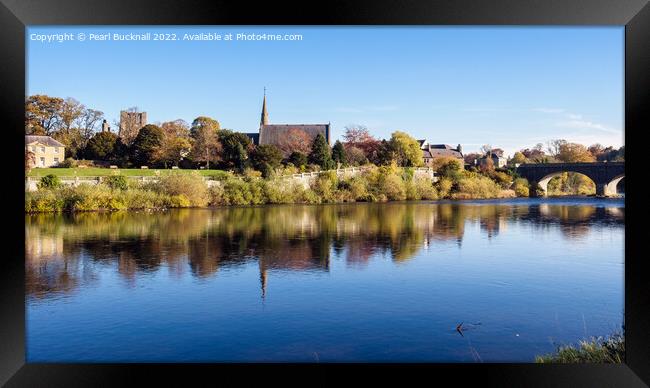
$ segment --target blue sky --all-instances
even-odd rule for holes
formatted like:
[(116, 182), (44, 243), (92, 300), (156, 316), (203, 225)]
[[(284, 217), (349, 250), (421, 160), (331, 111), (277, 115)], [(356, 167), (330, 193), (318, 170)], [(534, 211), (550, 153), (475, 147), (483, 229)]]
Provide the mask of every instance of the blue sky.
[[(110, 123), (119, 118), (119, 111), (135, 105), (148, 113), (149, 122), (162, 122), (180, 118), (190, 122), (200, 114), (218, 119), (223, 127), (244, 132), (257, 132), (264, 86), (267, 90), (270, 123), (332, 123), (332, 139), (340, 138), (347, 124), (366, 125), (376, 137), (385, 138), (398, 129), (435, 143), (462, 144), (465, 152), (477, 151), (483, 143), (505, 149), (507, 153), (558, 137), (585, 144), (623, 145), (624, 113), (624, 27), (286, 27), (170, 27), (78, 26), (72, 27), (29, 27), (27, 33), (27, 93), (75, 98), (90, 107), (103, 111)], [(89, 41), (89, 34), (114, 33), (176, 33), (178, 41)], [(237, 41), (236, 33), (301, 34), (302, 41)], [(200, 33), (235, 34), (232, 41), (186, 41), (183, 35)], [(73, 33), (75, 41), (34, 41), (37, 35)], [(77, 40), (80, 32), (86, 34), (86, 41)]]

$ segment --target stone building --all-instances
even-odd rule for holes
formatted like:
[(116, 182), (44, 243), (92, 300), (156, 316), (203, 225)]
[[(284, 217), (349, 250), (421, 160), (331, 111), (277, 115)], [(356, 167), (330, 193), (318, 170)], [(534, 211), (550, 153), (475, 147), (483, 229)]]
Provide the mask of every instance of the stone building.
[(53, 167), (64, 161), (65, 156), (65, 145), (48, 136), (25, 135), (25, 150), (26, 154), (30, 152), (32, 156), (31, 161), (32, 167)]
[(245, 133), (255, 145), (264, 145), (266, 144), (279, 145), (287, 134), (291, 131), (296, 130), (304, 131), (312, 141), (321, 132), (330, 145), (330, 123), (324, 124), (270, 124), (266, 100), (266, 95), (264, 95), (259, 129), (257, 133)]
[(479, 166), (484, 166), (487, 162), (488, 159), (491, 159), (494, 167), (497, 168), (504, 168), (507, 164), (507, 159), (504, 155), (504, 151), (500, 149), (495, 149), (488, 154), (483, 156), (476, 161)]
[(430, 144), (426, 139), (418, 140), (418, 141), (423, 152), (423, 157), (425, 166), (432, 166), (433, 162), (438, 158), (447, 157), (451, 157), (456, 158), (462, 161), (465, 159), (462, 153), (462, 148), (460, 144), (455, 148), (449, 145), (445, 144)]
[(139, 130), (147, 124), (147, 112), (120, 111), (120, 121), (119, 125), (118, 136), (126, 141), (126, 143), (130, 143), (137, 135)]

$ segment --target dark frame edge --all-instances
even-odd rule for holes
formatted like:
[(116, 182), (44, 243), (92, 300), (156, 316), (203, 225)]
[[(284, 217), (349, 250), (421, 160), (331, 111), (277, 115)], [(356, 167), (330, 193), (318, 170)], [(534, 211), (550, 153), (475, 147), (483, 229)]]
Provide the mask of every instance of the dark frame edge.
[[(539, 366), (527, 364), (493, 364), (502, 368), (496, 373), (489, 372), (484, 365), (468, 366), (492, 386), (508, 380), (508, 385), (519, 385), (537, 380), (536, 384), (548, 383), (545, 370), (554, 374), (556, 378), (565, 377), (580, 386), (605, 385), (622, 381), (612, 379), (613, 375), (625, 380), (625, 386), (642, 386), (650, 384), (650, 357), (645, 346), (650, 343), (650, 323), (641, 321), (650, 309), (650, 297), (642, 289), (648, 284), (643, 278), (640, 255), (636, 260), (629, 260), (626, 253), (625, 282), (626, 366), (598, 365), (555, 365)], [(24, 245), (21, 239), (8, 242), (2, 267), (0, 310), (2, 316), (13, 318), (17, 310), (22, 312), (23, 322), (6, 321), (0, 329), (0, 340), (3, 345), (0, 355), (0, 384), (19, 386), (28, 381), (45, 385), (63, 385), (71, 375), (82, 378), (73, 384), (90, 383), (101, 377), (120, 384), (132, 381), (124, 366), (109, 364), (99, 365), (25, 364), (24, 287)], [(598, 1), (597, 10), (581, 16), (561, 17), (551, 20), (559, 9), (551, 6), (535, 17), (523, 17), (515, 12), (504, 18), (519, 21), (511, 24), (621, 24), (625, 23), (625, 146), (637, 150), (642, 146), (631, 142), (630, 132), (639, 134), (647, 125), (650, 114), (643, 110), (650, 93), (650, 80), (647, 70), (650, 66), (647, 44), (650, 39), (650, 6), (647, 1), (630, 18), (631, 2), (612, 14), (606, 14), (616, 7), (611, 6), (603, 11), (602, 1)], [(25, 94), (25, 24), (64, 24), (66, 17), (62, 7), (52, 14), (29, 15), (35, 9), (13, 2), (15, 13), (0, 2), (0, 46), (7, 51), (23, 53), (18, 56), (0, 55), (0, 68), (12, 76), (12, 83), (3, 84), (3, 91), (0, 95), (0, 107), (10, 143), (23, 145), (22, 118), (14, 116), (16, 112), (24, 111), (23, 102)], [(464, 18), (455, 14), (459, 7), (450, 5), (448, 9), (436, 16), (426, 15), (414, 16), (410, 23), (421, 24), (509, 24), (509, 20), (497, 17), (493, 12), (485, 18), (477, 17), (482, 7), (471, 8), (472, 16)], [(225, 370), (224, 365), (167, 365), (131, 364), (141, 369), (138, 374), (161, 373), (167, 379), (177, 372), (193, 371), (209, 377), (216, 369)], [(641, 228), (626, 228), (626, 252), (643, 252), (644, 232)], [(388, 22), (381, 17), (374, 19), (372, 14), (363, 14), (355, 19), (348, 15), (336, 21), (340, 24), (380, 24)], [(72, 16), (73, 20), (86, 20), (91, 24), (115, 24), (113, 16), (99, 16), (82, 11)], [(11, 171), (11, 182), (17, 182), (14, 188), (9, 188), (12, 196), (22, 197), (23, 174), (21, 170)], [(125, 23), (150, 24), (158, 16), (146, 16), (142, 11), (125, 19)], [(20, 160), (21, 147), (9, 147), (8, 160)], [(24, 215), (21, 207), (6, 209), (11, 218), (22, 219)], [(626, 196), (627, 205), (644, 207), (636, 194)], [(399, 366), (382, 366), (371, 371), (385, 370), (380, 375), (405, 369)], [(438, 364), (433, 369), (443, 366), (457, 373), (464, 371), (467, 366)], [(161, 22), (173, 20), (174, 7), (168, 8), (163, 12)], [(229, 18), (239, 18), (228, 11), (215, 18), (215, 24)], [(572, 371), (593, 374), (587, 379), (577, 380)], [(641, 215), (628, 212), (626, 222), (636, 222)], [(230, 367), (234, 376), (244, 371), (243, 367), (236, 365)], [(352, 370), (346, 366), (329, 365), (324, 369)], [(637, 153), (628, 151), (627, 159), (640, 161)], [(308, 371), (323, 373), (322, 368), (307, 366)], [(355, 8), (338, 6), (341, 12), (352, 12)], [(218, 3), (208, 9), (214, 13), (217, 6), (228, 6)], [(191, 22), (185, 14), (179, 24)], [(403, 11), (394, 19), (404, 21)], [(280, 22), (276, 19), (273, 24), (286, 24), (286, 19)], [(370, 366), (361, 364), (361, 369), (370, 370)], [(469, 376), (459, 376), (461, 382)], [(323, 24), (324, 18), (315, 21)], [(259, 22), (259, 16), (251, 19)], [(629, 189), (629, 177), (625, 182)]]
[[(0, 342), (2, 346), (0, 353), (0, 385), (5, 382), (25, 364), (24, 277), (24, 243), (17, 238), (3, 240), (4, 244), (0, 288), (0, 315), (4, 318), (0, 330)], [(24, 112), (25, 58), (25, 25), (5, 5), (0, 3), (0, 46), (2, 50), (0, 57), (0, 68), (9, 82), (2, 82), (2, 92), (0, 92), (0, 109), (4, 130), (3, 134), (11, 144), (20, 145), (24, 144), (23, 120), (17, 116), (15, 112)], [(24, 197), (23, 185), (24, 176), (18, 168), (7, 169), (8, 183), (2, 197), (7, 193), (13, 198)], [(24, 218), (23, 210), (15, 206), (8, 206), (3, 209), (7, 220), (19, 220)], [(9, 146), (8, 151), (8, 160), (21, 160), (21, 147)], [(5, 227), (18, 229), (18, 224), (6, 222)]]
[[(626, 223), (625, 246), (626, 252), (625, 279), (625, 310), (626, 364), (645, 384), (650, 384), (650, 356), (648, 345), (650, 341), (650, 323), (644, 315), (650, 311), (650, 295), (647, 291), (647, 271), (642, 270), (645, 235), (645, 228), (626, 226), (631, 225), (641, 225), (647, 215), (643, 212), (626, 212)], [(639, 135), (646, 129), (650, 120), (650, 112), (647, 108), (650, 97), (650, 57), (648, 47), (650, 40), (650, 2), (646, 4), (625, 26), (625, 144), (627, 149), (626, 156), (626, 169), (631, 165), (641, 165), (642, 145), (633, 142), (630, 135), (632, 133)], [(644, 208), (639, 191), (642, 187), (633, 175), (632, 179), (627, 179), (628, 174), (626, 170), (626, 185), (632, 184), (631, 195), (626, 195), (626, 207)]]

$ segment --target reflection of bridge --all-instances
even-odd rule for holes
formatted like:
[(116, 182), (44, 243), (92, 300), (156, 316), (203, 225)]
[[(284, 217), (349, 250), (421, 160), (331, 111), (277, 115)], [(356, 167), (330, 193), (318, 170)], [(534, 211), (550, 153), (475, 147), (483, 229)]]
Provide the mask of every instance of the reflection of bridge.
[(538, 184), (543, 190), (546, 196), (549, 181), (554, 177), (566, 172), (573, 172), (582, 174), (593, 180), (596, 186), (596, 195), (603, 196), (616, 195), (616, 185), (625, 177), (625, 169), (624, 162), (599, 162), (597, 163), (556, 163), (534, 164), (526, 164), (520, 165), (517, 169), (517, 173), (528, 180), (531, 186), (531, 194), (534, 193), (535, 184)]

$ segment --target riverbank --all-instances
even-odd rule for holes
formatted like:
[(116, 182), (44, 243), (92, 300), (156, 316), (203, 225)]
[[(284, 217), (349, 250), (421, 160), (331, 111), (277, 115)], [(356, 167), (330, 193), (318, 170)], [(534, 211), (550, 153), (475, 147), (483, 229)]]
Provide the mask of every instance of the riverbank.
[(325, 173), (313, 178), (308, 184), (283, 177), (264, 179), (253, 175), (241, 177), (225, 176), (209, 187), (198, 174), (168, 174), (155, 181), (147, 182), (133, 182), (120, 175), (107, 177), (99, 185), (63, 186), (56, 177), (43, 177), (36, 192), (26, 192), (25, 213), (53, 212), (136, 210), (157, 210), (173, 208), (243, 205), (282, 204), (308, 204), (362, 202), (379, 202), (415, 200), (510, 198), (527, 195), (527, 191), (506, 189), (486, 176), (468, 172), (453, 179), (444, 176), (436, 182), (429, 178), (415, 175), (413, 169), (400, 169), (394, 166), (373, 167), (358, 175), (349, 177), (338, 177), (335, 172)]
[(556, 353), (536, 357), (535, 362), (538, 363), (623, 363), (625, 359), (625, 340), (623, 335), (619, 334), (615, 334), (607, 338), (593, 338), (589, 340), (580, 341), (579, 346), (568, 345), (559, 347)]

